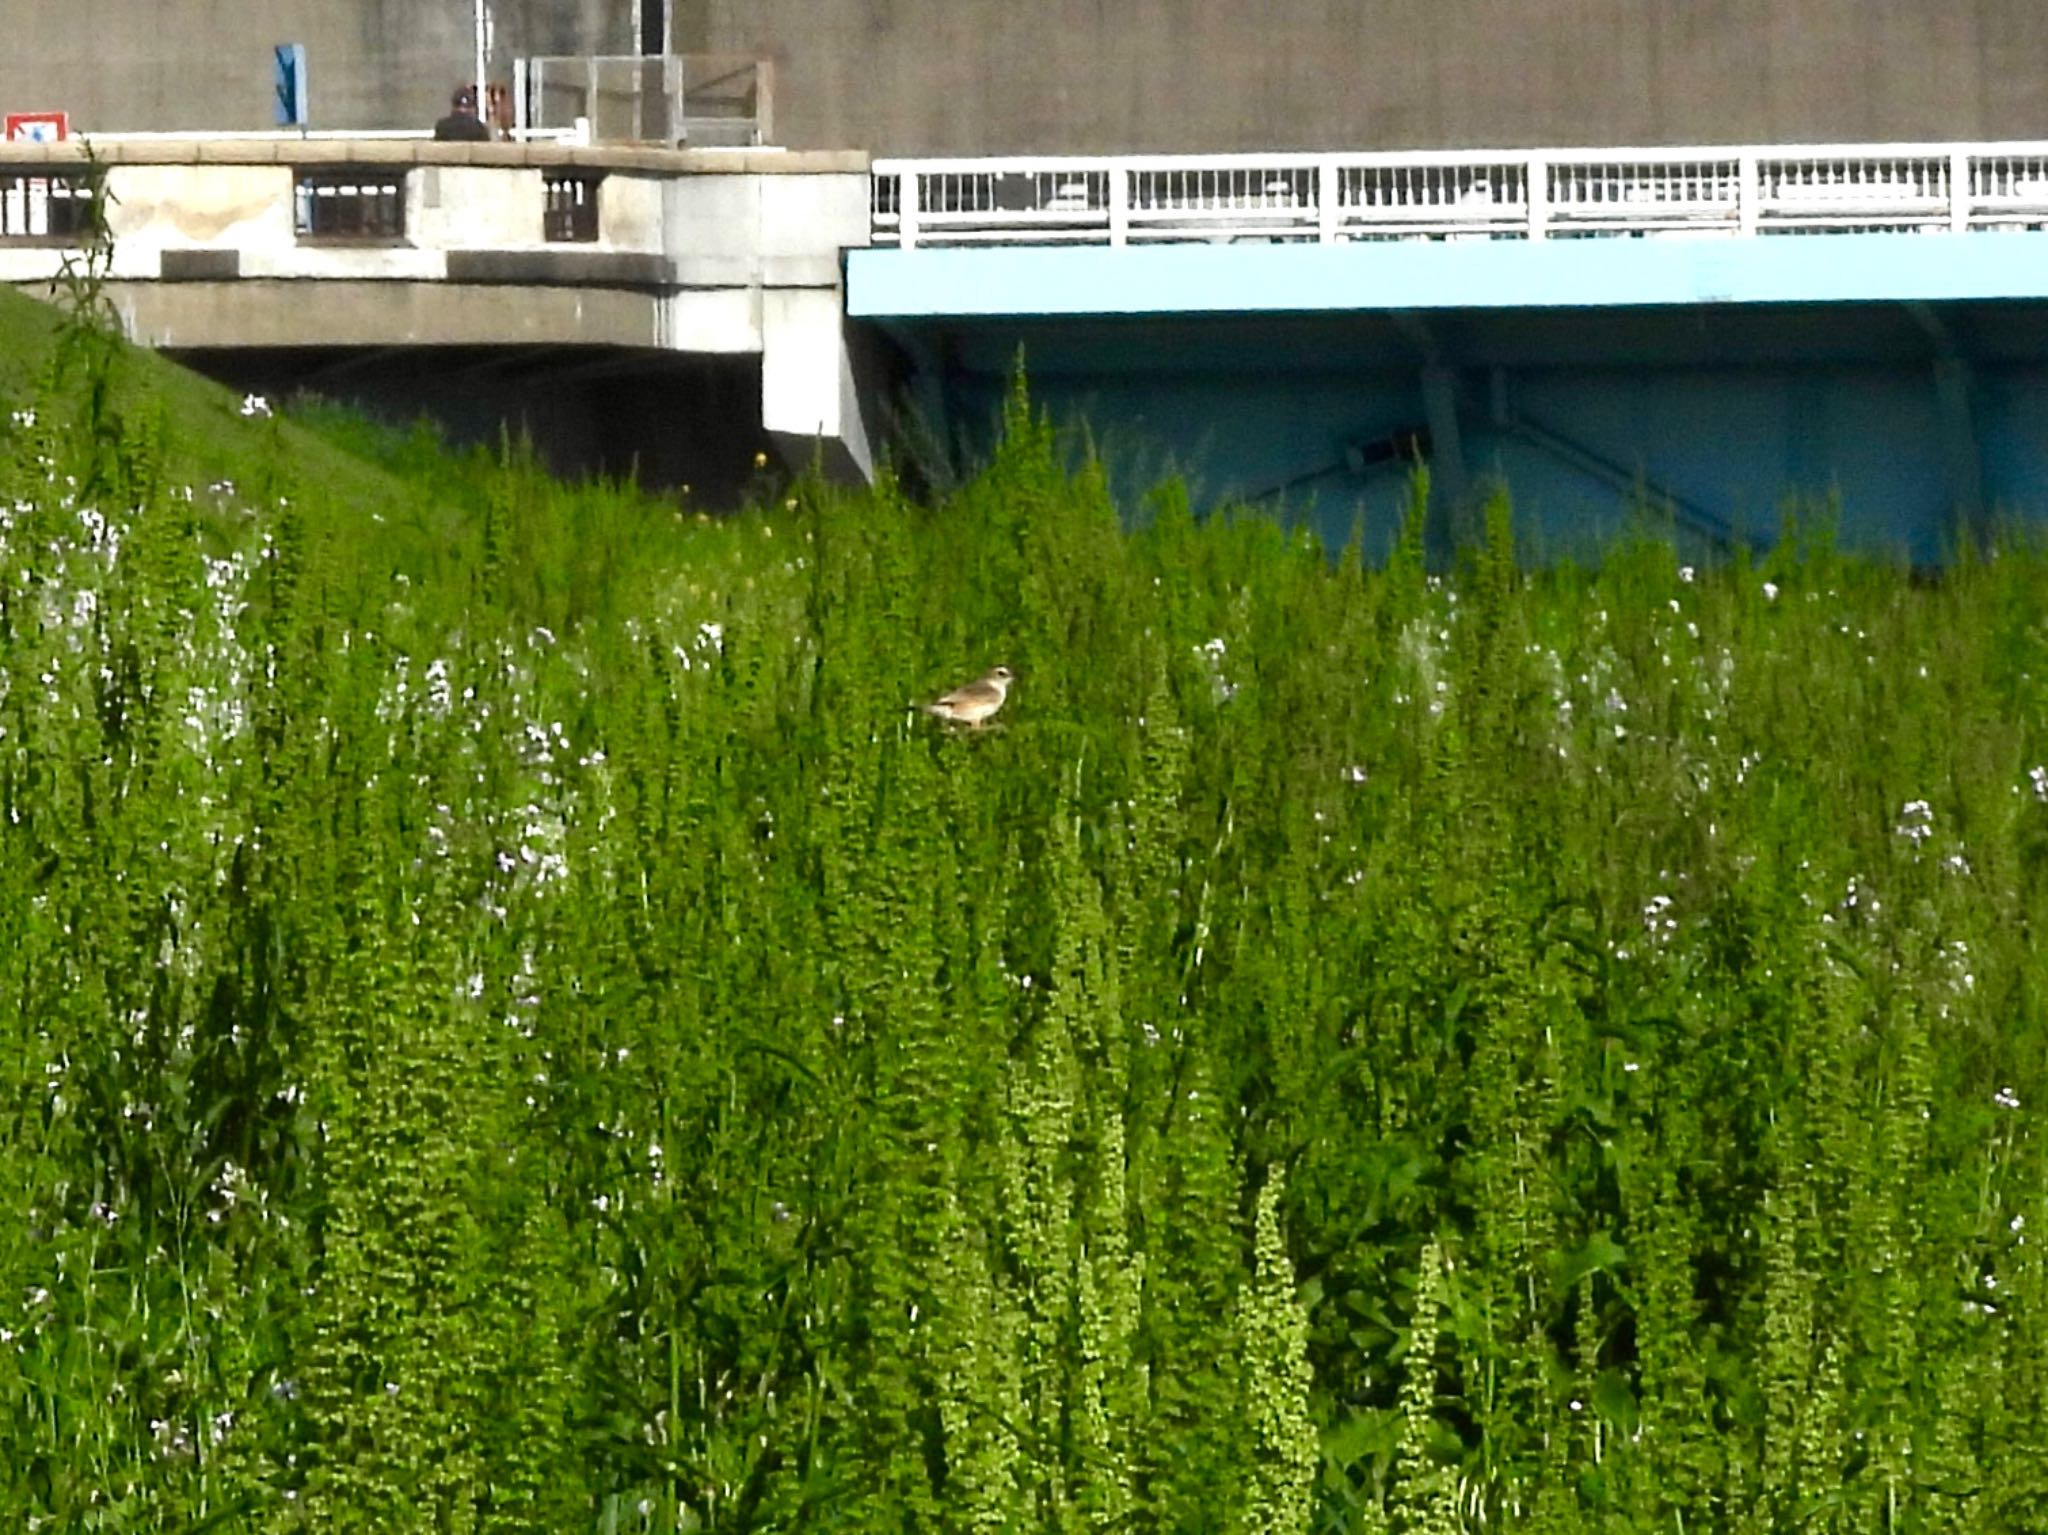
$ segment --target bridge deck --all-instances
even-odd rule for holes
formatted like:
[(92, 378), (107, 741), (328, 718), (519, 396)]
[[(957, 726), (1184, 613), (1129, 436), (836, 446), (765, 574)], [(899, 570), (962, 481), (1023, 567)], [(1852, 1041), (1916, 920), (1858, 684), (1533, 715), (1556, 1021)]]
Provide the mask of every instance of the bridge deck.
[(1273, 312), (1514, 307), (2024, 299), (2048, 294), (2048, 143), (2030, 142), (1073, 159), (876, 161), (870, 247), (849, 256), (849, 314), (867, 318)]

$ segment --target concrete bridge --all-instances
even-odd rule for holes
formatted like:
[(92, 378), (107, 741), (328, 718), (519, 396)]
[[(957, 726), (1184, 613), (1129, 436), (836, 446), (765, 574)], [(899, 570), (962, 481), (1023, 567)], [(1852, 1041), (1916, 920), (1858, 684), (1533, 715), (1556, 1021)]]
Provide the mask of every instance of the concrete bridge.
[[(1538, 523), (1599, 534), (1630, 500), (1659, 503), (1706, 539), (1768, 542), (1786, 495), (1839, 496), (1863, 533), (1931, 556), (1954, 523), (2038, 506), (2048, 445), (2048, 143), (1911, 144), (892, 161), (845, 153), (601, 147), (555, 142), (447, 146), (408, 138), (132, 137), (97, 143), (112, 201), (112, 292), (137, 339), (215, 358), (338, 358), (343, 369), (410, 369), (428, 356), (462, 356), (461, 386), (523, 368), (542, 393), (564, 378), (646, 371), (655, 359), (743, 361), (750, 401), (719, 397), (729, 426), (849, 478), (870, 474), (883, 421), (911, 418), (939, 457), (985, 420), (1022, 345), (1039, 400), (1086, 419), (1145, 475), (1168, 464), (1193, 472), (1208, 494), (1315, 511), (1341, 534), (1359, 506), (1394, 497), (1406, 462), (1426, 452), (1453, 515), (1488, 474), (1503, 474)], [(80, 145), (0, 147), (0, 281), (40, 286), (77, 242), (86, 161)], [(705, 415), (686, 388), (636, 418), (649, 444)]]
[[(355, 371), (412, 367), (439, 354), (468, 360), (448, 386), (463, 391), (512, 365), (541, 380), (575, 369), (645, 370), (664, 359), (743, 360), (759, 394), (740, 431), (762, 430), (797, 463), (822, 453), (828, 469), (853, 478), (872, 472), (872, 447), (841, 297), (841, 250), (869, 237), (869, 166), (865, 154), (590, 146), (557, 142), (458, 144), (409, 137), (133, 136), (97, 140), (90, 151), (104, 171), (112, 245), (109, 292), (135, 340), (171, 350), (345, 360)], [(80, 239), (86, 208), (88, 149), (77, 143), (0, 145), (0, 281), (41, 292)]]

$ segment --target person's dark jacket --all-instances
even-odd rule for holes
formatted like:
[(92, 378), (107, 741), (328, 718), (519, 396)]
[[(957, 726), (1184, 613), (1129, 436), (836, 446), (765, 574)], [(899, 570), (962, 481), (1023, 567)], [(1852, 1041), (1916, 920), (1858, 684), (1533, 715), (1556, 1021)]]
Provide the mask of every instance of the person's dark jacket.
[(435, 140), (481, 142), (490, 141), (492, 137), (490, 128), (471, 112), (453, 111), (435, 123), (433, 135)]

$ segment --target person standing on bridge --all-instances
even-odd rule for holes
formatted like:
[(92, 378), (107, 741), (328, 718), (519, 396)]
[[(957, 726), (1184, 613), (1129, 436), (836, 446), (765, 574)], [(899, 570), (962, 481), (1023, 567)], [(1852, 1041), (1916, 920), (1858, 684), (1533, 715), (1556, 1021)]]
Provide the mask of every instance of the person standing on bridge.
[(454, 93), (450, 112), (435, 124), (433, 134), (434, 140), (481, 142), (491, 140), (493, 136), (489, 127), (478, 115), (476, 91), (473, 87), (463, 86)]

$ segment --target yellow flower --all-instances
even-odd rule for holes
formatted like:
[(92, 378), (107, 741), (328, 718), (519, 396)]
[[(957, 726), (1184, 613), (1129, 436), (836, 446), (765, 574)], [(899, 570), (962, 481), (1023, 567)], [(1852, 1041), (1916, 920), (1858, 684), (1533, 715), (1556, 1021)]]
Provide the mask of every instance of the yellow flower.
[(757, 451), (754, 456), (753, 461), (754, 468), (758, 470), (765, 469), (768, 463), (768, 457), (765, 452)]

